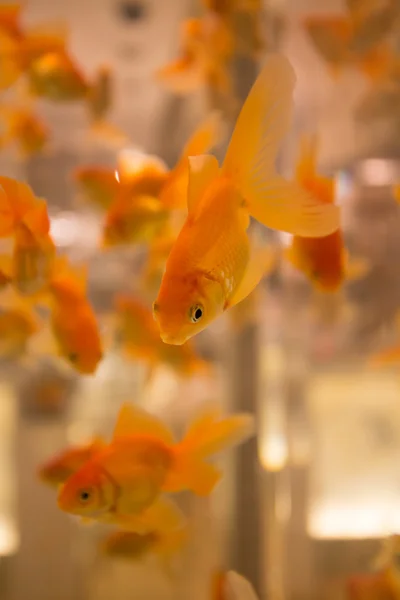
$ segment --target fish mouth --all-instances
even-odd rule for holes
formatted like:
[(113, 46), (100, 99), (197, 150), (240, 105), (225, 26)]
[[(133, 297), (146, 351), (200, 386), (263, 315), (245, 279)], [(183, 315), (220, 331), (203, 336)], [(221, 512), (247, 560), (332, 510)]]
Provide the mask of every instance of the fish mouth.
[(161, 339), (165, 344), (179, 346), (184, 344), (188, 338), (186, 337), (182, 337), (174, 336), (173, 334), (161, 333), (160, 335)]

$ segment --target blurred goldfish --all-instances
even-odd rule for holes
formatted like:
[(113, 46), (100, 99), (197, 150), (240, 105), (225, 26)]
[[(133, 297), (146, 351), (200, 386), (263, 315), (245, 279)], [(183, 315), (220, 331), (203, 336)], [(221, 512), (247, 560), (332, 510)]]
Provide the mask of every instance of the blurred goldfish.
[(109, 209), (118, 191), (118, 181), (114, 170), (105, 167), (89, 166), (85, 166), (76, 168), (73, 174), (73, 178), (82, 191), (85, 198), (93, 205), (103, 210)]
[(231, 29), (224, 20), (216, 14), (209, 12), (203, 18), (189, 19), (182, 24), (181, 35), (181, 45), (179, 58), (163, 67), (156, 72), (156, 78), (171, 90), (178, 94), (187, 94), (204, 87), (214, 88), (224, 94), (232, 94), (232, 84), (228, 68), (228, 63), (234, 51), (234, 38)]
[(88, 444), (68, 448), (55, 456), (55, 457), (45, 463), (38, 468), (38, 476), (40, 480), (49, 485), (56, 488), (63, 483), (84, 464), (88, 461), (98, 452), (105, 447), (106, 443), (102, 438), (96, 438)]
[(203, 0), (203, 4), (206, 9), (219, 14), (225, 15), (229, 15), (235, 11), (243, 12), (247, 12), (251, 13), (260, 11), (262, 8), (262, 0)]
[(107, 214), (103, 230), (102, 244), (105, 247), (128, 244), (134, 244), (149, 243), (158, 236), (163, 234), (168, 225), (169, 213), (162, 205), (158, 199), (147, 195), (133, 196), (128, 188), (121, 187), (118, 191), (117, 195)]
[[(304, 273), (316, 289), (332, 292), (338, 289), (344, 281), (347, 257), (341, 230), (339, 229), (326, 237), (316, 238), (311, 238), (295, 236), (292, 241), (291, 245), (285, 252), (286, 258), (298, 269)], [(316, 140), (303, 139), (296, 171), (296, 177), (299, 184), (306, 190), (322, 202), (329, 204), (334, 204), (335, 198), (335, 178), (322, 177), (316, 173)]]
[(8, 291), (0, 295), (0, 356), (3, 358), (10, 358), (15, 359), (27, 354), (29, 347), (29, 342), (34, 335), (40, 330), (42, 324), (32, 307), (28, 304), (14, 292)]
[[(190, 169), (187, 196), (188, 216), (167, 260), (158, 296), (152, 310), (164, 342), (179, 345), (206, 327), (228, 308), (243, 300), (257, 285), (265, 273), (265, 260), (264, 249), (255, 247), (251, 253), (247, 231), (250, 215), (266, 226), (297, 235), (316, 237), (328, 236), (339, 228), (339, 209), (335, 205), (324, 203), (308, 194), (295, 183), (287, 181), (275, 173), (275, 163), (277, 152), (290, 123), (295, 76), (292, 67), (284, 56), (274, 55), (269, 58), (250, 92), (238, 119), (221, 169), (215, 157), (207, 155), (188, 158)], [(270, 269), (271, 260), (269, 256), (267, 263)]]
[(394, 197), (397, 203), (400, 204), (400, 185), (397, 185), (393, 187), (393, 191)]
[(0, 106), (0, 121), (3, 125), (3, 132), (0, 136), (0, 149), (14, 142), (15, 142), (21, 155), (25, 157), (33, 155), (42, 152), (49, 138), (49, 133), (47, 128), (41, 119), (30, 109), (15, 108), (4, 106)]
[(36, 197), (28, 185), (6, 177), (0, 176), (0, 186), (4, 192), (4, 196), (0, 195), (1, 211), (5, 217), (3, 223), (5, 228), (4, 235), (14, 235), (14, 245), (12, 259), (11, 276), (13, 284), (18, 291), (23, 294), (33, 294), (46, 287), (55, 256), (55, 246), (50, 234), (50, 223), (45, 200)]
[(143, 560), (152, 554), (158, 557), (161, 566), (169, 575), (171, 571), (171, 562), (174, 557), (181, 552), (187, 539), (187, 529), (182, 527), (175, 530), (166, 532), (152, 531), (141, 535), (135, 532), (125, 531), (118, 531), (107, 536), (100, 546), (102, 553), (112, 558), (128, 560), (134, 562), (138, 562)]
[(118, 295), (116, 299), (116, 335), (128, 357), (133, 357), (148, 363), (150, 370), (150, 375), (157, 365), (162, 364), (173, 370), (179, 375), (184, 377), (200, 373), (206, 374), (211, 372), (211, 364), (198, 357), (192, 345), (188, 343), (181, 347), (173, 347), (165, 345), (161, 340), (150, 309), (132, 296)]
[(6, 89), (15, 83), (23, 73), (27, 72), (35, 60), (50, 52), (59, 51), (65, 47), (67, 34), (65, 26), (53, 24), (45, 24), (24, 30), (20, 22), (21, 9), (19, 5), (4, 4), (0, 6), (0, 89)]
[(112, 81), (111, 70), (105, 66), (100, 67), (93, 82), (89, 81), (69, 54), (65, 50), (46, 54), (31, 63), (27, 72), (31, 95), (57, 102), (86, 101), (92, 122), (92, 133), (105, 137), (109, 141), (123, 141), (127, 139), (124, 133), (105, 121), (105, 115), (109, 111), (112, 101)]
[(56, 260), (52, 274), (49, 280), (49, 291), (51, 295), (50, 305), (51, 309), (50, 324), (52, 332), (55, 338), (57, 351), (73, 368), (83, 374), (93, 374), (103, 357), (103, 350), (96, 318), (94, 311), (87, 298), (87, 267), (73, 268), (65, 257)]
[[(254, 424), (251, 414), (239, 414), (223, 419), (219, 410), (213, 409), (205, 411), (192, 423), (182, 441), (177, 444), (171, 432), (159, 419), (136, 406), (127, 403), (121, 407), (111, 443), (96, 455), (69, 478), (59, 492), (58, 501), (59, 507), (65, 512), (119, 525), (123, 529), (144, 533), (155, 530), (162, 531), (177, 529), (183, 520), (176, 517), (180, 513), (173, 503), (168, 504), (169, 519), (165, 518), (165, 499), (159, 494), (190, 490), (199, 495), (209, 495), (221, 477), (221, 470), (207, 461), (214, 455), (228, 448), (241, 443), (254, 434)], [(164, 517), (160, 518), (160, 512), (164, 512)], [(163, 511), (159, 510), (162, 501)], [(157, 520), (157, 528), (153, 527)]]
[(373, 34), (367, 30), (363, 37), (358, 33), (352, 20), (346, 17), (336, 16), (329, 17), (325, 16), (311, 16), (303, 19), (303, 25), (310, 39), (318, 52), (331, 68), (331, 73), (335, 76), (339, 75), (344, 68), (353, 66), (359, 70), (366, 76), (374, 81), (382, 77), (388, 70), (392, 62), (392, 52), (384, 42), (376, 44)]

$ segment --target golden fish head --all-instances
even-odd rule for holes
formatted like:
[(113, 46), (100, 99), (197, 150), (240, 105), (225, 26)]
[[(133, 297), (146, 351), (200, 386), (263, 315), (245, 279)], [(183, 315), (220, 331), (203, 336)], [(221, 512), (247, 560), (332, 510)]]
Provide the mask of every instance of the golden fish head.
[(110, 511), (115, 506), (117, 499), (118, 488), (106, 471), (94, 462), (88, 462), (68, 479), (60, 490), (58, 497), (58, 505), (61, 510), (68, 513), (79, 516), (93, 518), (98, 518)]
[(171, 278), (166, 271), (163, 278), (158, 296), (153, 305), (153, 314), (159, 330), (161, 338), (165, 344), (181, 345), (208, 326), (213, 320), (223, 312), (225, 300), (223, 289), (220, 283), (209, 275), (201, 272), (185, 275), (178, 275)]

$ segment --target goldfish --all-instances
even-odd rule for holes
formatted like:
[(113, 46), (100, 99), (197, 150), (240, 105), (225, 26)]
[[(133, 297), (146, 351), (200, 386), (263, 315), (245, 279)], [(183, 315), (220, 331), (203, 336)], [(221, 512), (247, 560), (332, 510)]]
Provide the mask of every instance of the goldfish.
[(164, 232), (168, 226), (169, 212), (162, 205), (158, 199), (151, 196), (132, 196), (129, 189), (121, 188), (107, 214), (103, 230), (103, 234), (102, 243), (104, 247), (108, 247), (122, 244), (147, 243), (151, 241)]
[[(319, 238), (311, 238), (295, 236), (290, 246), (286, 251), (286, 258), (309, 278), (315, 288), (324, 291), (333, 292), (340, 287), (345, 277), (346, 263), (347, 258), (342, 233), (339, 229), (328, 236)], [(335, 199), (335, 178), (322, 177), (316, 173), (316, 145), (315, 140), (303, 140), (301, 152), (297, 165), (296, 176), (299, 183), (310, 193), (320, 198), (322, 202), (333, 204)]]
[(318, 17), (308, 17), (303, 20), (303, 25), (310, 39), (318, 52), (330, 67), (333, 75), (337, 76), (344, 68), (353, 66), (370, 79), (377, 82), (389, 69), (392, 61), (392, 54), (388, 45), (383, 42), (376, 44), (372, 33), (367, 30), (362, 37), (355, 27), (353, 21), (347, 17), (335, 16), (324, 16)]
[(171, 570), (171, 561), (173, 557), (181, 552), (187, 539), (187, 531), (185, 527), (181, 527), (171, 531), (166, 532), (152, 531), (142, 535), (135, 532), (127, 531), (118, 531), (111, 534), (106, 537), (101, 544), (100, 548), (103, 554), (112, 558), (121, 559), (136, 562), (141, 561), (150, 555), (158, 557), (161, 566), (169, 574)]
[(179, 58), (156, 71), (156, 78), (175, 93), (180, 94), (187, 94), (201, 88), (208, 87), (214, 88), (224, 94), (232, 94), (232, 85), (228, 68), (228, 62), (233, 54), (234, 48), (234, 39), (232, 31), (225, 21), (213, 13), (208, 13), (203, 18), (189, 19), (183, 23), (181, 31), (181, 45)]
[(0, 5), (0, 89), (6, 89), (12, 86), (19, 79), (22, 74), (27, 72), (34, 61), (50, 52), (60, 51), (65, 48), (66, 40), (66, 29), (64, 25), (46, 24), (38, 26), (25, 30), (20, 23), (21, 7), (17, 5)]
[[(211, 322), (229, 308), (244, 299), (257, 285), (265, 273), (264, 257), (256, 246), (252, 251), (247, 232), (250, 215), (267, 227), (306, 237), (321, 237), (329, 235), (340, 227), (339, 208), (333, 204), (328, 204), (310, 195), (294, 182), (289, 182), (275, 173), (275, 161), (278, 148), (289, 126), (295, 75), (289, 61), (282, 55), (271, 55), (253, 86), (241, 110), (221, 168), (215, 157), (206, 155), (189, 158), (189, 183), (187, 193), (188, 215), (168, 257), (158, 295), (153, 305), (153, 313), (164, 343), (179, 345), (207, 327)], [(270, 269), (270, 258), (267, 262)]]
[(0, 137), (0, 148), (3, 148), (13, 142), (15, 142), (21, 155), (27, 157), (40, 153), (44, 148), (49, 138), (49, 133), (45, 124), (29, 109), (6, 107), (8, 106), (0, 106), (0, 120), (4, 125), (3, 129), (4, 133)]
[(94, 311), (87, 297), (87, 267), (73, 268), (65, 256), (57, 260), (54, 266), (53, 271), (48, 283), (48, 290), (50, 294), (50, 326), (55, 339), (57, 352), (76, 370), (83, 374), (93, 374), (103, 357), (103, 348), (98, 325)]
[(105, 167), (89, 166), (85, 166), (76, 168), (73, 174), (73, 180), (81, 190), (85, 198), (92, 204), (102, 210), (109, 209), (117, 193), (118, 187), (118, 182), (114, 170)]
[(18, 358), (27, 354), (29, 347), (29, 342), (40, 329), (42, 324), (32, 307), (28, 305), (17, 293), (8, 291), (0, 294), (0, 356), (4, 358)]
[(182, 521), (177, 515), (178, 508), (171, 501), (165, 511), (165, 499), (162, 494), (190, 490), (196, 494), (204, 496), (210, 494), (221, 477), (221, 470), (207, 461), (213, 456), (228, 448), (243, 442), (254, 434), (254, 421), (250, 414), (239, 414), (223, 419), (219, 410), (215, 408), (205, 410), (190, 425), (182, 441), (176, 443), (170, 430), (157, 418), (139, 407), (126, 403), (121, 407), (110, 444), (86, 463), (67, 480), (59, 492), (58, 507), (68, 513), (103, 522), (113, 523), (123, 529), (144, 533), (154, 530), (156, 522), (158, 531), (176, 529)]
[(91, 128), (92, 133), (110, 141), (125, 142), (127, 138), (123, 132), (109, 123), (105, 119), (106, 114), (110, 108), (112, 100), (112, 78), (110, 69), (104, 65), (100, 67), (93, 82), (88, 79), (81, 71), (71, 56), (65, 51), (50, 52), (38, 58), (30, 64), (27, 74), (31, 94), (37, 97), (46, 99), (56, 102), (86, 101), (92, 123)]
[(9, 178), (0, 176), (0, 185), (4, 193), (0, 198), (1, 210), (4, 216), (3, 225), (4, 229), (3, 236), (14, 236), (14, 245), (12, 258), (11, 277), (14, 287), (22, 294), (33, 294), (44, 288), (47, 283), (55, 257), (55, 245), (50, 234), (50, 222), (48, 214), (46, 201), (36, 197), (30, 187), (25, 184)]
[(84, 464), (89, 460), (101, 449), (107, 444), (101, 437), (97, 437), (89, 443), (84, 445), (68, 448), (55, 456), (55, 457), (45, 463), (38, 468), (38, 475), (39, 479), (48, 485), (57, 488), (62, 484), (75, 472)]
[(127, 356), (146, 362), (150, 368), (150, 374), (157, 365), (162, 364), (171, 369), (181, 376), (189, 376), (199, 373), (207, 373), (211, 371), (211, 365), (197, 356), (190, 342), (179, 348), (164, 345), (160, 338), (150, 310), (133, 296), (119, 295), (115, 299), (116, 311), (116, 332), (117, 338)]

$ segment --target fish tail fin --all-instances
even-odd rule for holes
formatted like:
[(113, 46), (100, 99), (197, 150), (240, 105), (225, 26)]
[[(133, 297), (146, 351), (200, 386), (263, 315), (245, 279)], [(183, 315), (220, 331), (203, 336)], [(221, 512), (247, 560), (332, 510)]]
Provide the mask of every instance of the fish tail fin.
[(161, 569), (169, 580), (174, 581), (176, 578), (176, 572), (174, 568), (174, 559), (183, 551), (184, 547), (188, 540), (188, 532), (186, 527), (181, 527), (162, 535), (159, 536), (159, 540), (154, 550), (158, 557)]
[(288, 60), (282, 55), (274, 54), (269, 57), (248, 96), (239, 115), (225, 158), (222, 169), (224, 173), (232, 179), (245, 200), (249, 214), (266, 226), (289, 233), (309, 237), (323, 237), (337, 230), (339, 226), (339, 210), (337, 206), (323, 204), (295, 183), (287, 181), (276, 173), (275, 163), (280, 145), (289, 128), (291, 117), (293, 101), (292, 97), (295, 83), (295, 74)]
[(244, 442), (254, 434), (254, 420), (252, 415), (244, 413), (231, 416), (223, 419), (217, 407), (211, 407), (194, 420), (183, 439), (174, 449), (174, 467), (171, 471), (170, 479), (166, 484), (166, 491), (177, 491), (181, 489), (189, 489), (198, 495), (209, 495), (221, 477), (221, 471), (215, 466), (207, 462), (208, 459), (224, 450)]

